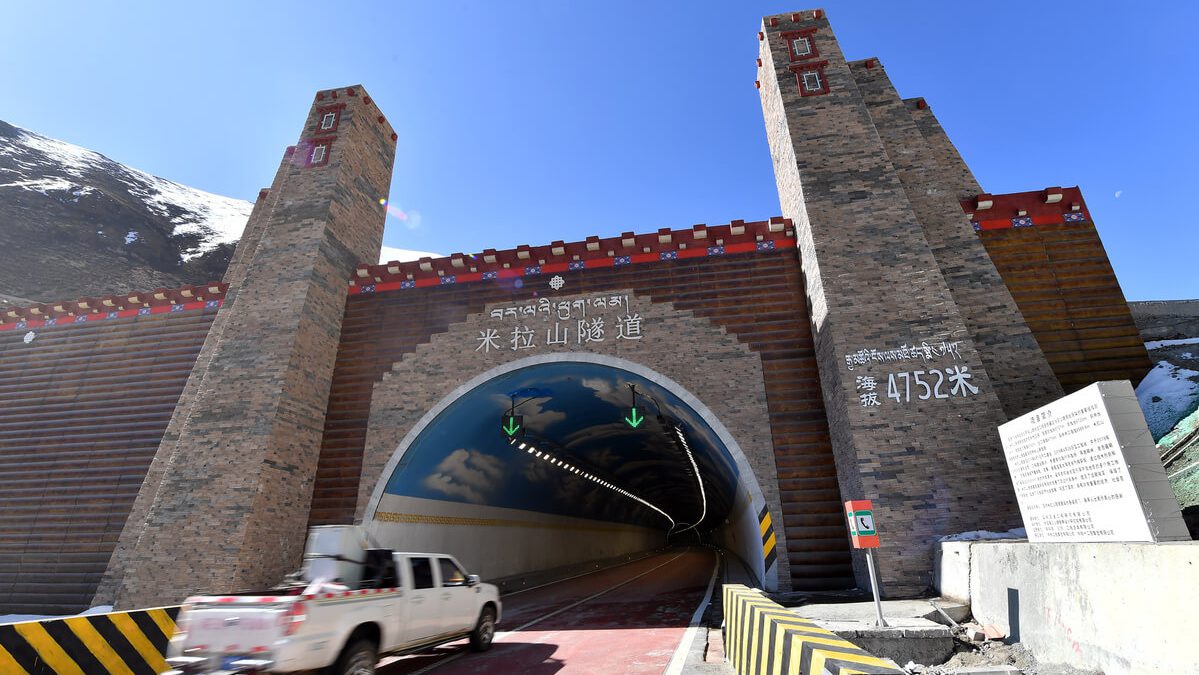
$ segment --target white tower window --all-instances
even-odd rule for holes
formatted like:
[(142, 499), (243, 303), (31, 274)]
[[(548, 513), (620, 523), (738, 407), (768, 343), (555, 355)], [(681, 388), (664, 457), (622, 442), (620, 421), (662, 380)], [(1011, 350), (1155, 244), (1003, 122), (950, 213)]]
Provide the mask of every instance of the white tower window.
[(802, 80), (805, 91), (812, 93), (823, 91), (823, 85), (819, 71), (812, 70), (802, 73)]

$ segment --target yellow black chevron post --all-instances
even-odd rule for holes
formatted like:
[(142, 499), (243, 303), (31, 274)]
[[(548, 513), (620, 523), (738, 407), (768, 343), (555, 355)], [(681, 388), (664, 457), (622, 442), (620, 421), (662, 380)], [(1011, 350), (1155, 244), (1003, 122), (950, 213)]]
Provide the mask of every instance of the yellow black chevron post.
[(776, 538), (768, 505), (766, 505), (759, 514), (759, 519), (764, 558), (764, 571), (768, 572), (777, 559), (776, 542)]
[(136, 675), (155, 675), (169, 669), (164, 658), (168, 642), (174, 632), (179, 606), (118, 612), (0, 625), (0, 673), (7, 675), (90, 675), (98, 673), (132, 673)]
[(736, 671), (742, 675), (781, 675), (785, 674), (816, 675), (885, 674), (902, 675), (903, 671), (888, 660), (875, 657), (848, 641), (806, 619), (801, 618), (763, 596), (760, 591), (737, 584), (723, 585), (723, 603), (725, 630), (725, 652)]

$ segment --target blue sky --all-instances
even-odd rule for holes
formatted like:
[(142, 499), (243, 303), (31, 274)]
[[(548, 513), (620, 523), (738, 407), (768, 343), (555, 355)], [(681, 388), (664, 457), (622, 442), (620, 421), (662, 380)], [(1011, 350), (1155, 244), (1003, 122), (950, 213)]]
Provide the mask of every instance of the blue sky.
[[(87, 147), (140, 169), (209, 191), (250, 200), (271, 181), (284, 148), (295, 141), (315, 90), (361, 82), (401, 135), (391, 201), (413, 216), (407, 223), (389, 220), (384, 244), (448, 254), (654, 229), (767, 218), (780, 212), (755, 88), (757, 29), (762, 15), (812, 8), (787, 2), (520, 2), (347, 2), (7, 3), (0, 29), (0, 119)], [(823, 3), (848, 58), (880, 57), (903, 97), (925, 96), (986, 190), (996, 193), (1080, 184), (1128, 298), (1135, 299), (1199, 298), (1199, 275), (1193, 274), (1198, 222), (1184, 197), (1196, 189), (1199, 137), (1194, 120), (1199, 43), (1190, 31), (1199, 21), (1199, 2)]]

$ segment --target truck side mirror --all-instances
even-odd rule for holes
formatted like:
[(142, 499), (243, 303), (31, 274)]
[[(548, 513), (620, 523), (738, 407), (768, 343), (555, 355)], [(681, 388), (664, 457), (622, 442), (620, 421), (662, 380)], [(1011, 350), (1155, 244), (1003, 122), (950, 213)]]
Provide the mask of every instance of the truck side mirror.
[(479, 575), (473, 574), (467, 575), (467, 581), (466, 583), (468, 587), (472, 587), (478, 585), (481, 581)]

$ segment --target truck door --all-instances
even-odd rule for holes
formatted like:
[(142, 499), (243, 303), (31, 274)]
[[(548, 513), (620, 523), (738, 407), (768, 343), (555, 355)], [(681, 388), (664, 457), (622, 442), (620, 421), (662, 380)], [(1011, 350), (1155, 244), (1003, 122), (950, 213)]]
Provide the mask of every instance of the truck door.
[(407, 556), (403, 568), (411, 581), (411, 586), (405, 590), (404, 604), (406, 605), (407, 625), (404, 631), (406, 643), (418, 642), (448, 632), (442, 625), (442, 611), (440, 593), (442, 589), (437, 588), (432, 558), (420, 556)]
[(467, 575), (455, 561), (448, 557), (439, 557), (437, 561), (440, 574), (441, 591), (440, 598), (442, 603), (443, 621), (447, 630), (464, 631), (473, 628), (477, 615), (476, 589), (467, 585)]

